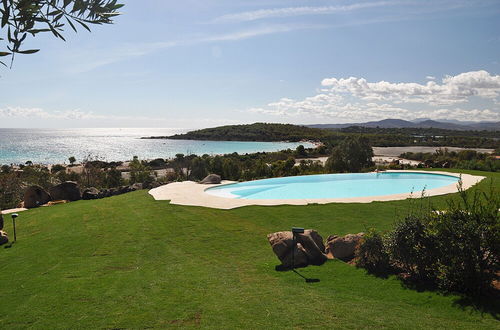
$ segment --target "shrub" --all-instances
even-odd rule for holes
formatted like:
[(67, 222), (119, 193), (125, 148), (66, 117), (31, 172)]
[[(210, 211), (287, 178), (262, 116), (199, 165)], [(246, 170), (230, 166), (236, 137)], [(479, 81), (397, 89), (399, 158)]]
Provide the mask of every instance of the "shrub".
[(130, 183), (150, 183), (154, 181), (152, 174), (151, 168), (148, 166), (146, 161), (140, 161), (137, 156), (134, 156), (132, 160), (129, 165), (130, 169)]
[(391, 268), (389, 255), (386, 248), (382, 234), (371, 228), (366, 235), (363, 237), (356, 251), (355, 263), (357, 267), (361, 267), (367, 269), (371, 273), (379, 275), (389, 274)]
[(433, 280), (435, 271), (435, 261), (438, 253), (435, 238), (427, 229), (428, 221), (423, 215), (409, 215), (401, 221), (397, 223), (393, 231), (389, 234), (388, 245), (388, 249), (393, 263), (400, 269), (412, 278), (422, 281)]
[(471, 196), (464, 191), (460, 191), (461, 197), (459, 202), (450, 201), (448, 211), (437, 215), (431, 225), (432, 229), (439, 244), (439, 250), (441, 254), (437, 262), (437, 276), (436, 281), (441, 289), (463, 292), (472, 295), (480, 295), (490, 290), (493, 280), (497, 280), (500, 272), (500, 220), (499, 216), (500, 200), (498, 193), (492, 190), (489, 194), (481, 194), (475, 190)]

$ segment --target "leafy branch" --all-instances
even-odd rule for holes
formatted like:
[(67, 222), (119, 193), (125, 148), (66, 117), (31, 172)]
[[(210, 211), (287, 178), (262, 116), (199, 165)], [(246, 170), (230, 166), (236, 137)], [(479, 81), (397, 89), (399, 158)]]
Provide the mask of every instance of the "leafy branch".
[[(35, 37), (38, 33), (50, 32), (57, 38), (66, 41), (62, 34), (67, 23), (73, 31), (77, 32), (76, 26), (79, 25), (90, 32), (89, 24), (93, 24), (100, 25), (113, 23), (113, 17), (120, 15), (118, 11), (124, 5), (117, 3), (117, 0), (0, 0), (0, 29), (5, 32), (6, 38), (0, 38), (0, 43), (6, 43), (6, 50), (0, 49), (0, 58), (3, 57), (11, 56), (11, 67), (14, 60), (15, 54), (32, 54), (38, 52), (40, 49), (21, 49), (21, 47), (28, 36)], [(0, 64), (7, 66), (4, 62), (0, 61)]]

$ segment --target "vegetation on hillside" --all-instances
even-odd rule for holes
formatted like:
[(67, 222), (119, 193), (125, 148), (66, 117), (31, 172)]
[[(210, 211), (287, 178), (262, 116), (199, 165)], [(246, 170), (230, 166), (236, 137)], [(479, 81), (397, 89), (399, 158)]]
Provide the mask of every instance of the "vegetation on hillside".
[(347, 138), (360, 135), (366, 138), (371, 146), (443, 146), (473, 148), (490, 148), (494, 149), (500, 147), (499, 132), (485, 131), (459, 131), (427, 128), (393, 129), (354, 127), (345, 128), (338, 130), (312, 128), (301, 126), (285, 124), (255, 123), (248, 125), (233, 125), (209, 128), (171, 136), (159, 136), (150, 138), (161, 139), (211, 140), (220, 141), (300, 141), (304, 140), (319, 141), (332, 148)]
[(318, 129), (288, 124), (260, 123), (246, 125), (233, 125), (223, 126), (192, 131), (184, 134), (178, 134), (166, 137), (150, 137), (153, 138), (166, 138), (171, 139), (194, 140), (234, 141), (299, 141), (308, 140), (319, 141), (331, 133)]
[(437, 151), (433, 153), (411, 152), (407, 152), (400, 155), (401, 158), (419, 161), (429, 167), (437, 167), (454, 168), (476, 170), (490, 171), (493, 172), (500, 171), (500, 161), (494, 156), (472, 150), (450, 151), (447, 148), (435, 150)]

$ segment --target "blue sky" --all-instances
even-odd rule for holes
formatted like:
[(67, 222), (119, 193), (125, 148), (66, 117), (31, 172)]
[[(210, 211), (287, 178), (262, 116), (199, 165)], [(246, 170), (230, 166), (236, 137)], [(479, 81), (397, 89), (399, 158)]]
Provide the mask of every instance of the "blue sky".
[(206, 1), (124, 0), (123, 14), (111, 26), (92, 27), (92, 33), (66, 31), (67, 43), (47, 35), (26, 40), (26, 48), (42, 48), (38, 54), (17, 56), (12, 69), (0, 69), (0, 127), (175, 127), (192, 128), (251, 122), (326, 123), (355, 122), (388, 118), (414, 119), (420, 118), (500, 121), (500, 2), (487, 0), (475, 1), (422, 0), (416, 1), (306, 1), (286, 0), (252, 1), (220, 0)]

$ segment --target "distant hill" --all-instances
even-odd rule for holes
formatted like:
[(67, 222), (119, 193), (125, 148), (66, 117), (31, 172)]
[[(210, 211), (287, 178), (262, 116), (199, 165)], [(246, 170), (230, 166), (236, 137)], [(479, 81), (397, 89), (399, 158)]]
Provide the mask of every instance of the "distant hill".
[(325, 124), (305, 125), (308, 127), (326, 129), (339, 129), (354, 126), (376, 128), (376, 127), (383, 128), (435, 128), (453, 130), (487, 130), (500, 131), (500, 122), (462, 122), (455, 120), (448, 120), (438, 121), (425, 118), (410, 121), (399, 119), (386, 119), (378, 121), (373, 121), (361, 123), (331, 124)]
[(332, 134), (331, 132), (315, 128), (287, 124), (265, 123), (255, 123), (246, 125), (232, 125), (209, 128), (192, 131), (184, 134), (178, 134), (171, 136), (161, 136), (149, 137), (146, 139), (170, 139), (193, 140), (231, 141), (290, 141), (294, 142), (304, 140), (319, 141), (323, 138)]

